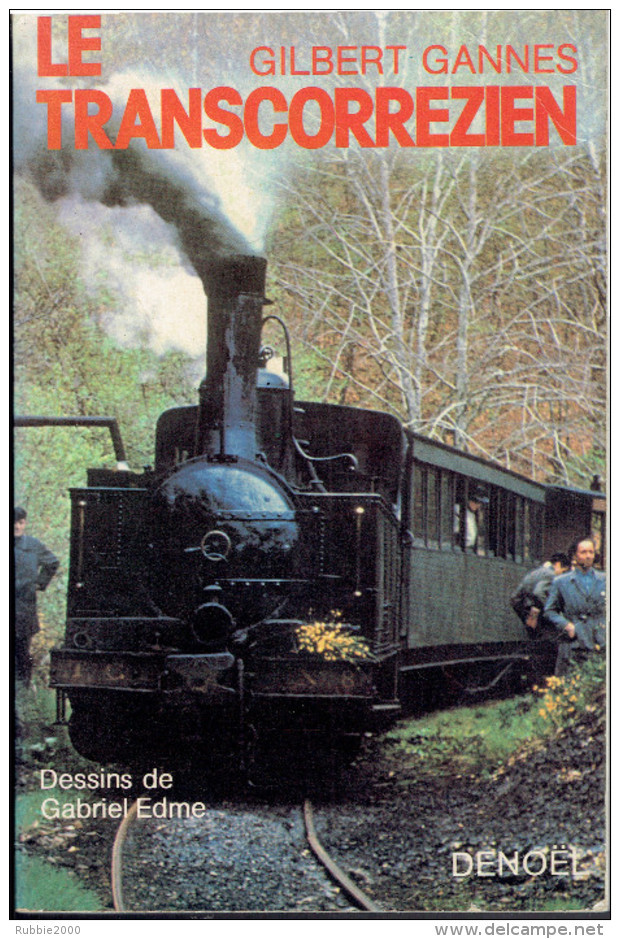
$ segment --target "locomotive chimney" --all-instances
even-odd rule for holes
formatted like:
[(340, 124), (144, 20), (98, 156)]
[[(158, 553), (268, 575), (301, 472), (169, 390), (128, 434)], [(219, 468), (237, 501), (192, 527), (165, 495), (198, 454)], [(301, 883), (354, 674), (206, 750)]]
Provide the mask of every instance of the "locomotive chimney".
[(208, 299), (207, 375), (200, 387), (196, 447), (195, 453), (218, 458), (237, 456), (254, 459), (257, 451), (255, 420), (257, 395), (256, 388), (267, 260), (256, 256), (234, 256), (205, 265), (200, 272)]

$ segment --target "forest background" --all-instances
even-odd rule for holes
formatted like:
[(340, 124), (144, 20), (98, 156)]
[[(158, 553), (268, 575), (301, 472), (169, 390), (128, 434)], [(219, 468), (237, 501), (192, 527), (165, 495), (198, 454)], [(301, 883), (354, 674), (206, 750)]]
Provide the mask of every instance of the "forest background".
[[(405, 44), (412, 53), (389, 85), (547, 83), (561, 101), (561, 84), (578, 85), (578, 145), (531, 148), (345, 149), (302, 150), (294, 145), (267, 152), (242, 146), (228, 152), (189, 151), (180, 134), (174, 156), (204, 186), (205, 200), (227, 215), (251, 247), (268, 258), (267, 294), (291, 329), (297, 397), (388, 410), (410, 428), (541, 481), (588, 487), (594, 474), (605, 475), (607, 371), (607, 188), (607, 14), (602, 10), (507, 12), (327, 11), (272, 13), (122, 13), (102, 16), (103, 74), (97, 86), (203, 88), (229, 83), (243, 92), (270, 83), (292, 94), (300, 79), (254, 76), (247, 65), (252, 48), (295, 45), (300, 55), (312, 45)], [(118, 418), (132, 469), (153, 463), (154, 424), (164, 408), (194, 402), (204, 370), (206, 303), (202, 287), (170, 226), (146, 204), (106, 205), (97, 199), (91, 151), (73, 174), (75, 185), (59, 197), (43, 187), (32, 162), (41, 128), (21, 103), (36, 70), (36, 16), (13, 16), (14, 187), (13, 192), (14, 309), (14, 405), (16, 414), (113, 416)], [(15, 429), (15, 501), (28, 509), (31, 533), (45, 540), (63, 563), (43, 606), (45, 645), (61, 638), (67, 571), (70, 487), (84, 485), (87, 466), (115, 464), (111, 443), (104, 430)], [(534, 42), (577, 45), (579, 66), (575, 75), (474, 75), (469, 71), (434, 76), (420, 70), (421, 50), (435, 42), (446, 46), (453, 62), (459, 46), (511, 44), (520, 52)], [(354, 83), (373, 91), (378, 78), (321, 78), (322, 87)], [(65, 16), (53, 16), (54, 42), (67, 33)]]

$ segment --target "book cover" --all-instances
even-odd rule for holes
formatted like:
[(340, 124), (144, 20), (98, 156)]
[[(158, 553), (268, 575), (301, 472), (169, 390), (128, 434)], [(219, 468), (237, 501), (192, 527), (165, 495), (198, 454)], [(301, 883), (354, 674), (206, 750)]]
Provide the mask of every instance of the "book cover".
[(505, 917), (608, 918), (606, 782), (606, 538), (608, 12), (601, 10), (74, 11), (12, 13), (13, 440), (15, 549), (11, 647), (14, 675), (14, 917), (307, 917), (403, 916), (424, 926), (448, 916), (488, 920), (499, 935)]

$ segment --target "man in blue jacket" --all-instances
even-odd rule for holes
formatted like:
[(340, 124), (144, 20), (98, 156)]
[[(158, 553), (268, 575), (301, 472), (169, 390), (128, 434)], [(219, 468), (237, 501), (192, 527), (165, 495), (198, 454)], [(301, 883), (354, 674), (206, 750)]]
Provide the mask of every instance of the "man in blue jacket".
[(592, 650), (605, 648), (606, 642), (605, 617), (606, 595), (606, 579), (604, 573), (594, 569), (595, 547), (592, 539), (587, 537), (577, 543), (574, 557), (575, 565), (573, 570), (554, 579), (544, 609), (545, 618), (559, 630), (560, 638), (555, 671), (557, 675), (565, 675), (572, 663), (584, 659)]
[(32, 660), (30, 654), (30, 641), (39, 629), (36, 598), (36, 592), (45, 590), (57, 570), (59, 562), (53, 553), (39, 540), (25, 533), (27, 513), (22, 507), (16, 507), (14, 511), (15, 597), (15, 646), (16, 678), (28, 686), (30, 682), (32, 669)]

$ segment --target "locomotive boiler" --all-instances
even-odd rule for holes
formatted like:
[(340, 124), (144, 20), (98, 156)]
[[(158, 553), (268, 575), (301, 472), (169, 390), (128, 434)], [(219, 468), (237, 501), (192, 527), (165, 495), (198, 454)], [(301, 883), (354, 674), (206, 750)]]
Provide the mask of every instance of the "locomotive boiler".
[[(527, 569), (593, 527), (603, 533), (604, 496), (599, 492), (549, 487), (404, 429), (394, 415), (295, 399), (288, 336), (280, 318), (265, 312), (265, 260), (254, 256), (237, 256), (207, 264), (199, 271), (208, 299), (207, 368), (196, 405), (172, 408), (161, 415), (156, 428), (154, 466), (138, 473), (125, 469), (88, 469), (87, 486), (71, 490), (72, 516), (66, 633), (62, 645), (51, 653), (51, 684), (57, 691), (59, 720), (70, 703), (69, 733), (77, 750), (92, 761), (145, 761), (183, 749), (208, 762), (233, 753), (245, 761), (269, 739), (314, 739), (340, 746), (398, 714), (403, 696), (442, 686), (480, 690), (525, 673), (550, 650), (530, 639), (509, 606), (508, 597)], [(270, 351), (261, 345), (262, 325), (271, 319), (283, 327), (288, 370), (280, 373), (269, 366)], [(464, 539), (468, 503), (483, 489), (474, 550)], [(315, 624), (328, 624), (334, 645), (303, 643)]]

